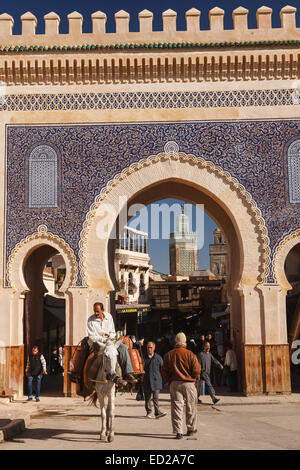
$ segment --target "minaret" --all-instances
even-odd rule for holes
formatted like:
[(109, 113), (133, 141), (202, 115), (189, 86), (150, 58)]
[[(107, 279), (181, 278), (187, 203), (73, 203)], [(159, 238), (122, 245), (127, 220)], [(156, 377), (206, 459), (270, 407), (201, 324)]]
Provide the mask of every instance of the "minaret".
[(182, 204), (182, 213), (177, 217), (176, 224), (176, 231), (170, 234), (170, 242), (169, 246), (170, 258), (170, 274), (174, 276), (179, 275), (184, 276), (188, 276), (197, 270), (197, 255), (198, 251), (197, 242), (197, 233), (189, 230), (189, 218), (184, 212), (184, 207)]
[(214, 244), (209, 244), (210, 264), (210, 269), (215, 275), (218, 280), (222, 279), (226, 280), (228, 275), (228, 247), (224, 239), (222, 231), (218, 228), (216, 228), (213, 233), (214, 235)]

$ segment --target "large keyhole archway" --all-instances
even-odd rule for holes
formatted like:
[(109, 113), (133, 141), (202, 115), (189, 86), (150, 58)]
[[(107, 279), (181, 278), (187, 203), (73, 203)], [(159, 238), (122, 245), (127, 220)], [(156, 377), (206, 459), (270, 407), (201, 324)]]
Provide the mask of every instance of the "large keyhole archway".
[[(113, 258), (114, 243), (109, 234), (116, 233), (114, 227), (118, 225), (118, 218), (130, 204), (148, 204), (163, 197), (177, 198), (196, 204), (204, 204), (206, 212), (211, 216), (222, 230), (230, 247), (230, 277), (228, 285), (232, 298), (231, 323), (237, 334), (235, 340), (241, 366), (243, 389), (247, 395), (266, 389), (264, 374), (264, 358), (267, 334), (264, 328), (269, 324), (262, 317), (268, 318), (273, 313), (268, 311), (270, 300), (277, 302), (277, 294), (272, 288), (264, 289), (264, 279), (267, 273), (269, 252), (267, 231), (259, 210), (249, 194), (238, 181), (211, 163), (190, 155), (182, 154), (171, 155), (163, 153), (133, 165), (118, 175), (104, 188), (96, 200), (87, 216), (81, 239), (80, 257), (82, 272), (82, 277), (94, 293), (89, 300), (91, 309), (94, 298), (104, 298), (109, 305), (110, 294), (115, 288)], [(276, 345), (286, 344), (286, 339), (281, 331), (277, 331), (272, 340)], [(103, 227), (108, 229), (103, 237)]]
[[(198, 205), (205, 210), (206, 214), (220, 226), (221, 226), (225, 236), (229, 253), (228, 274), (227, 282), (223, 289), (231, 299), (234, 295), (234, 287), (240, 275), (241, 269), (241, 260), (237, 253), (240, 253), (238, 240), (234, 228), (232, 224), (222, 209), (212, 202), (210, 197), (197, 188), (189, 186), (187, 182), (169, 179), (146, 188), (132, 199), (128, 203), (128, 213), (131, 214), (135, 208), (147, 211), (154, 207), (156, 202), (165, 198), (175, 200), (179, 200), (185, 204), (192, 206)], [(175, 214), (172, 212), (174, 208), (167, 206), (162, 202), (152, 212), (156, 214), (156, 221), (153, 216), (149, 218), (148, 229), (150, 233), (161, 231), (167, 235), (167, 228)], [(119, 229), (121, 216), (119, 216), (116, 222), (116, 239), (112, 237), (108, 246), (109, 272), (110, 278), (118, 290), (118, 280), (116, 274), (116, 263), (113, 264), (116, 242), (119, 238)], [(233, 308), (232, 313), (232, 324), (231, 335), (236, 344), (239, 343), (242, 327), (240, 314), (236, 316), (236, 320), (234, 320), (235, 311)], [(239, 296), (237, 296), (238, 304), (240, 301)], [(178, 320), (178, 325), (182, 323)], [(165, 224), (165, 228), (161, 226)], [(157, 226), (161, 224), (160, 228)], [(152, 224), (155, 226), (153, 229)]]

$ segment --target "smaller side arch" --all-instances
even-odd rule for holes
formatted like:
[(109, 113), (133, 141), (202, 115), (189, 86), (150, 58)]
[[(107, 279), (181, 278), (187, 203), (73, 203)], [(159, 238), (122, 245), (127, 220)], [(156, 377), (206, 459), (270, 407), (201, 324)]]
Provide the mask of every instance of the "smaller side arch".
[(60, 291), (65, 292), (70, 287), (74, 287), (76, 284), (78, 271), (76, 258), (74, 252), (70, 246), (61, 238), (48, 231), (47, 227), (44, 225), (40, 225), (35, 233), (23, 239), (16, 245), (9, 258), (7, 265), (7, 274), (8, 286), (19, 292), (26, 292), (28, 289), (24, 278), (23, 269), (24, 263), (30, 254), (38, 247), (46, 244), (51, 246), (57, 250), (62, 256), (65, 262), (66, 268), (66, 276)]
[(292, 287), (288, 281), (286, 276), (284, 267), (287, 256), (291, 249), (300, 242), (300, 228), (299, 228), (284, 237), (277, 246), (273, 256), (272, 269), (273, 270), (275, 283), (277, 283), (286, 290), (290, 290)]

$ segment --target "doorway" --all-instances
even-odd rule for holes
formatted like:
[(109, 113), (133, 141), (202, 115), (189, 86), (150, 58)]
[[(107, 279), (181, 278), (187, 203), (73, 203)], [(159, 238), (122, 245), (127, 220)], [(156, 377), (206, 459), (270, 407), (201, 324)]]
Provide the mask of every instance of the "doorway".
[(299, 350), (300, 330), (300, 242), (289, 251), (285, 261), (285, 273), (288, 281), (292, 288), (292, 289), (287, 292), (286, 301), (287, 322), (288, 340), (291, 353), (291, 383), (293, 392), (300, 392), (300, 354), (295, 353)]
[[(42, 387), (42, 393), (58, 396), (63, 394), (63, 373), (64, 363), (63, 350), (65, 343), (65, 326), (66, 322), (65, 317), (65, 295), (60, 290), (66, 275), (66, 267), (63, 258), (55, 248), (49, 245), (43, 245), (35, 248), (24, 261), (23, 270), (25, 281), (29, 290), (25, 293), (24, 306), (23, 326), (24, 344), (24, 364), (26, 369), (27, 359), (31, 351), (33, 346), (38, 346), (39, 350), (46, 360), (47, 368), (47, 375), (43, 376)], [(24, 392), (26, 395), (27, 387), (27, 381), (25, 377), (24, 384)]]

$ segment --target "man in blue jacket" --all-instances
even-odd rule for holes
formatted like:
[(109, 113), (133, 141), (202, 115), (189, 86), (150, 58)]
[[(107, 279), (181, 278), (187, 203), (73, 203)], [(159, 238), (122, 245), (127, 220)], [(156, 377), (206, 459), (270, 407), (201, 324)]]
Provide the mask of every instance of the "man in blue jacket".
[[(144, 369), (145, 373), (144, 378), (144, 388), (145, 406), (147, 414), (146, 417), (149, 418), (158, 418), (166, 416), (167, 412), (162, 412), (159, 407), (159, 392), (163, 387), (162, 379), (160, 371), (163, 362), (162, 358), (159, 354), (155, 353), (155, 343), (151, 342), (147, 342), (147, 353), (144, 362)], [(155, 416), (152, 415), (151, 397), (154, 405)]]

